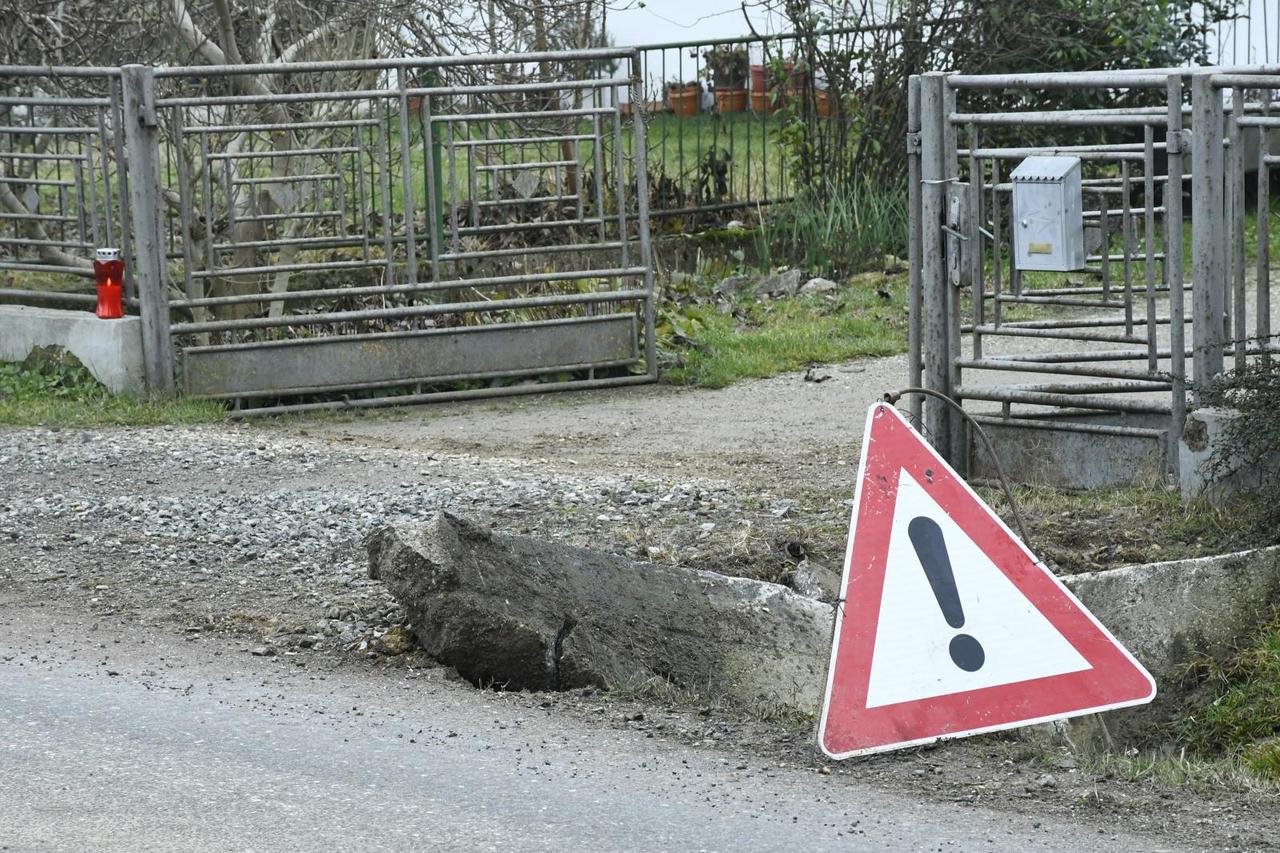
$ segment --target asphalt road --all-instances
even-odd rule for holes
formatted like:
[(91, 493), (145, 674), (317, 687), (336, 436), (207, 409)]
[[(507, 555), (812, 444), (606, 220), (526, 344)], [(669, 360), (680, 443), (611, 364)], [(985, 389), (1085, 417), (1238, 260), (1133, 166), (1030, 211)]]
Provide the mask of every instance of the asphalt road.
[(686, 746), (543, 708), (536, 697), (484, 693), (443, 679), (440, 669), (398, 674), (296, 666), (289, 658), (254, 658), (233, 641), (128, 635), (107, 621), (0, 597), (0, 850), (542, 850), (992, 850), (1171, 850), (1167, 842), (1027, 815), (915, 800), (899, 792), (878, 790), (850, 775), (823, 776), (812, 768), (769, 765), (763, 759)]

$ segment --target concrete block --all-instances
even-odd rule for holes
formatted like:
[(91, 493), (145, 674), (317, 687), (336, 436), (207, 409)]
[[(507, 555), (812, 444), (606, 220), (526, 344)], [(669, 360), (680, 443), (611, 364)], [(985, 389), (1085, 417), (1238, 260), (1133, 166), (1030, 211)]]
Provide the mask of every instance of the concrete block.
[(1208, 699), (1185, 680), (1190, 666), (1206, 658), (1225, 660), (1271, 614), (1273, 606), (1280, 601), (1280, 546), (1210, 557), (1145, 564), (1071, 576), (1062, 579), (1087, 608), (1123, 643), (1157, 680), (1157, 699), (1150, 705), (1105, 714), (1105, 732), (1096, 719), (1084, 718), (1067, 726), (1068, 735), (1078, 747), (1113, 738), (1118, 744), (1161, 741), (1169, 725), (1192, 705)]
[[(1003, 472), (1013, 482), (1075, 490), (1158, 485), (1163, 483), (1165, 475), (1165, 443), (1163, 434), (1142, 435), (1118, 431), (1114, 434), (1074, 431), (1052, 422), (984, 419), (982, 425), (993, 445)], [(996, 479), (996, 470), (980, 441), (970, 437), (970, 475), (982, 479)]]
[(1206, 494), (1212, 500), (1228, 497), (1257, 488), (1266, 475), (1280, 472), (1280, 461), (1273, 461), (1271, 471), (1266, 465), (1258, 466), (1241, 457), (1222, 452), (1228, 430), (1239, 416), (1237, 410), (1222, 408), (1202, 408), (1188, 414), (1179, 447), (1179, 485), (1184, 499)]
[(105, 386), (114, 393), (138, 393), (144, 390), (145, 380), (140, 317), (129, 317), (113, 320), (101, 320), (91, 312), (21, 306), (0, 305), (0, 361), (20, 362), (26, 359), (33, 349), (40, 347), (60, 347), (71, 353)]

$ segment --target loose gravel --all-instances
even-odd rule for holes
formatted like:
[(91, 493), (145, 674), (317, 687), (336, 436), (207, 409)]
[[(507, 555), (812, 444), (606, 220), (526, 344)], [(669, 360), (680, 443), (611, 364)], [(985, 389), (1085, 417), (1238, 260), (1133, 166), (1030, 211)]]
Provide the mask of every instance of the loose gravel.
[(0, 563), (12, 580), (87, 598), (88, 604), (104, 612), (131, 612), (193, 630), (223, 629), (312, 647), (375, 648), (382, 634), (405, 617), (379, 584), (367, 578), (363, 539), (380, 525), (419, 521), (442, 509), (501, 527), (659, 562), (691, 565), (783, 581), (820, 538), (831, 552), (848, 515), (848, 501), (829, 499), (798, 513), (799, 501), (766, 492), (746, 493), (726, 482), (703, 479), (675, 481), (636, 474), (566, 474), (529, 460), (363, 447), (345, 442), (246, 426), (73, 431), (33, 429), (0, 431), (0, 465), (6, 473), (6, 489), (0, 500)]

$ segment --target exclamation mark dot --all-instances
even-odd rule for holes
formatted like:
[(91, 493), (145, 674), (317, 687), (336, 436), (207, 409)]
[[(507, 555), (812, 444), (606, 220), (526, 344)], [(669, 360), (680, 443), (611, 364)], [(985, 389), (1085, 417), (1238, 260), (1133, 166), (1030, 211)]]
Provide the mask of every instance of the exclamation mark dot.
[[(920, 516), (913, 519), (908, 526), (908, 533), (937, 602), (948, 625), (957, 630), (965, 625), (965, 619), (941, 528), (931, 518)], [(981, 668), (985, 661), (985, 653), (979, 641), (970, 635), (959, 633), (951, 641), (949, 647), (950, 656), (956, 666), (970, 673)]]

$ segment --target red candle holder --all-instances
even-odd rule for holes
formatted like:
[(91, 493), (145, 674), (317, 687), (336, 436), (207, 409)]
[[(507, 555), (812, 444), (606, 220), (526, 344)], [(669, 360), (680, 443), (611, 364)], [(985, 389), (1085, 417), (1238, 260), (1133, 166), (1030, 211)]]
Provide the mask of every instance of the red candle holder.
[(118, 248), (98, 248), (95, 254), (94, 269), (97, 288), (97, 299), (96, 316), (103, 319), (117, 319), (124, 317), (123, 304), (123, 287), (124, 265)]

